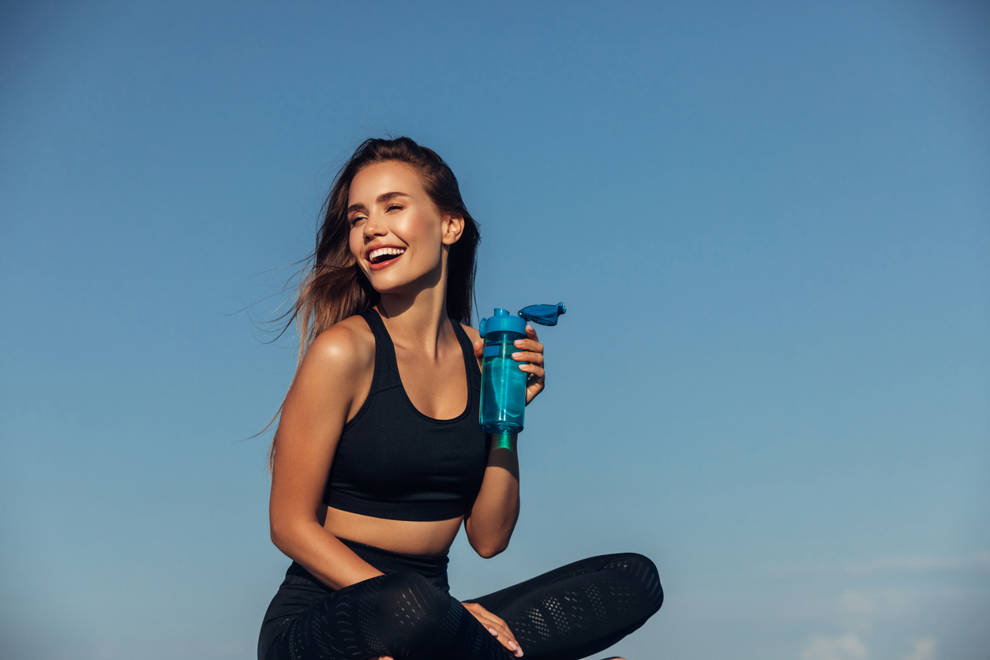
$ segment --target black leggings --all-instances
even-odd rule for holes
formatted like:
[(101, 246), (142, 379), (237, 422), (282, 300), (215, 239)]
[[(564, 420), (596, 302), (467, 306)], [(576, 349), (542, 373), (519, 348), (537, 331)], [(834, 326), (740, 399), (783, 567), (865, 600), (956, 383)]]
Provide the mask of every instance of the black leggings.
[[(446, 575), (447, 556), (403, 555), (344, 539), (340, 540), (385, 574), (333, 591), (294, 561), (266, 613), (259, 638), (258, 660), (363, 660), (389, 654), (399, 660), (453, 659), (506, 660), (515, 657), (456, 599), (450, 596)], [(656, 566), (648, 557), (635, 553), (617, 553), (585, 558), (487, 595), (463, 601), (477, 603), (505, 621), (525, 652), (524, 660), (576, 660), (609, 647), (639, 627), (662, 606), (663, 596)]]

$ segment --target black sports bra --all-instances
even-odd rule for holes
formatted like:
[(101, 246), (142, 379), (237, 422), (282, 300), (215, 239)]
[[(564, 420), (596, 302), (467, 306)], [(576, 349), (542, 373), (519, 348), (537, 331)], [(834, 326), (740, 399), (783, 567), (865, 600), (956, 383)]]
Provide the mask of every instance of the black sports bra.
[(353, 418), (344, 424), (324, 492), (323, 503), (338, 509), (388, 519), (426, 521), (450, 519), (468, 513), (480, 488), (486, 466), (490, 439), (479, 425), (480, 373), (471, 342), (457, 321), (450, 319), (463, 353), (468, 383), (468, 399), (466, 409), (456, 418), (439, 420), (423, 415), (412, 403), (401, 384), (393, 344), (377, 311), (372, 308), (361, 313), (373, 332), (376, 344), (373, 380), (367, 398)]

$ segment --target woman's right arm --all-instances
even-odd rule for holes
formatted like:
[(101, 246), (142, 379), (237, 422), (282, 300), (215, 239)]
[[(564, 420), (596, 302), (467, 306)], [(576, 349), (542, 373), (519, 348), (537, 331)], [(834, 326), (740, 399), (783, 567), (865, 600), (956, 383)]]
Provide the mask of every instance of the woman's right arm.
[(323, 527), (318, 518), (324, 488), (357, 382), (373, 366), (374, 354), (355, 332), (341, 322), (318, 335), (307, 351), (287, 394), (275, 439), (276, 449), (273, 467), (269, 510), (271, 539), (276, 547), (300, 564), (321, 581), (335, 590), (383, 574), (362, 559)]

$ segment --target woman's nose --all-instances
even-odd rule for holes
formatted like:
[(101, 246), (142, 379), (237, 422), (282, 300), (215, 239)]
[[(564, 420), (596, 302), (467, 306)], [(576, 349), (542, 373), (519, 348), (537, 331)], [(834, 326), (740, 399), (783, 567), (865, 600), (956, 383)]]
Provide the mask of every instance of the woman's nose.
[(377, 214), (370, 214), (366, 222), (365, 221), (364, 232), (366, 237), (381, 235), (387, 232), (387, 228), (383, 218)]

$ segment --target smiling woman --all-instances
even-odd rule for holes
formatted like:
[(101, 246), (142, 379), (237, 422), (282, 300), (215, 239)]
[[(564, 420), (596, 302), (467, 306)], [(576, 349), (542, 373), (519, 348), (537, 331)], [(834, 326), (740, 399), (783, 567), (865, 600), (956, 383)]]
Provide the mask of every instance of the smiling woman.
[[(460, 602), (449, 595), (447, 551), (463, 524), (470, 545), (484, 558), (506, 550), (519, 513), (519, 474), (514, 437), (507, 448), (493, 441), (478, 425), (481, 341), (470, 322), (478, 228), (462, 201), (454, 174), (436, 153), (406, 138), (364, 141), (338, 175), (328, 196), (313, 262), (290, 318), (300, 321), (301, 339), (296, 374), (280, 409), (281, 416), (269, 457), (272, 479), (269, 515), (271, 539), (292, 561), (264, 617), (258, 641), (258, 660), (405, 658), (580, 658), (604, 649), (638, 628), (661, 607), (663, 596), (655, 563), (641, 554), (619, 553), (581, 559), (491, 594)], [(527, 404), (545, 388), (543, 348), (532, 326), (517, 343), (519, 368), (528, 373)]]

